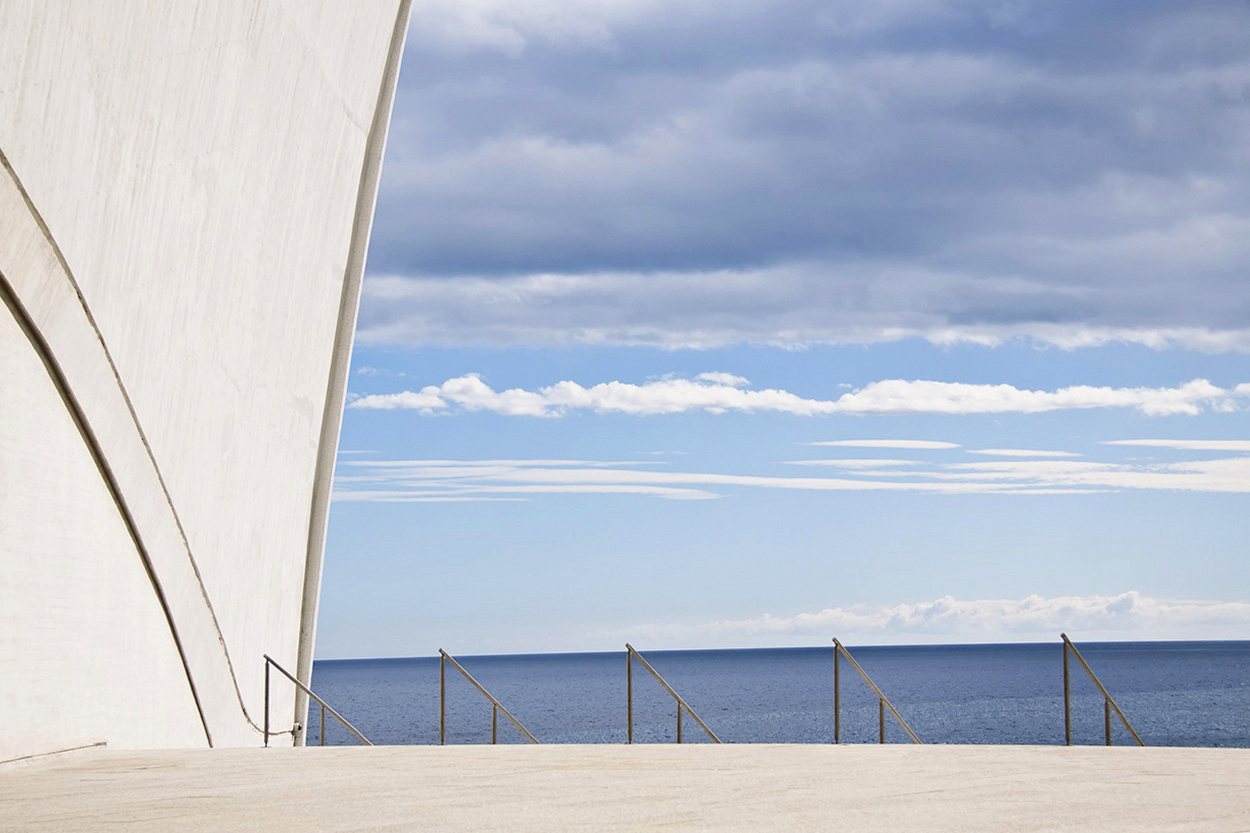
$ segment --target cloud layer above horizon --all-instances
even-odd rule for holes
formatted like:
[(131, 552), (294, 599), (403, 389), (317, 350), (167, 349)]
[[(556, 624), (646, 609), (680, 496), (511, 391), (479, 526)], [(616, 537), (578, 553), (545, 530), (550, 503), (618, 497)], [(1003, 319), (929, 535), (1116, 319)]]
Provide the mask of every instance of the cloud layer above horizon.
[(713, 413), (770, 411), (802, 416), (841, 414), (946, 414), (1035, 413), (1058, 410), (1104, 408), (1133, 408), (1148, 416), (1240, 411), (1250, 399), (1250, 382), (1226, 390), (1200, 378), (1174, 388), (1115, 388), (1103, 386), (1071, 386), (1052, 391), (1023, 390), (1008, 384), (977, 384), (895, 379), (875, 382), (831, 400), (810, 399), (779, 389), (751, 390), (747, 379), (727, 373), (710, 372), (691, 379), (673, 377), (636, 384), (614, 381), (585, 387), (568, 379), (533, 391), (520, 388), (496, 391), (474, 373), (412, 391), (355, 396), (347, 407), (360, 410), (414, 410), (425, 415), (472, 411), (487, 411), (510, 416), (557, 417), (576, 410), (623, 413), (642, 416), (702, 411)]
[(1058, 641), (1060, 631), (1068, 631), (1073, 638), (1173, 638), (1182, 633), (1188, 638), (1222, 637), (1250, 626), (1250, 604), (1244, 602), (1153, 598), (1131, 591), (1115, 595), (1044, 597), (1032, 595), (1022, 599), (961, 600), (948, 596), (929, 602), (880, 606), (861, 604), (779, 617), (767, 613), (754, 618), (697, 623), (648, 623), (595, 635), (647, 641), (664, 646), (764, 640), (770, 644), (790, 638), (827, 640), (833, 636), (867, 642), (914, 640), (922, 642), (1045, 639)]
[(361, 309), (360, 338), (367, 343), (466, 345), (635, 344), (706, 347), (738, 343), (863, 343), (919, 336), (941, 343), (1028, 338), (1073, 347), (1117, 341), (1208, 350), (1250, 350), (1250, 146), (1244, 141), (1250, 108), (1250, 8), (1234, 0), (1122, 3), (937, 0), (742, 0), (733, 4), (636, 0), (568, 4), (552, 0), (425, 0), (414, 13), (391, 133)]

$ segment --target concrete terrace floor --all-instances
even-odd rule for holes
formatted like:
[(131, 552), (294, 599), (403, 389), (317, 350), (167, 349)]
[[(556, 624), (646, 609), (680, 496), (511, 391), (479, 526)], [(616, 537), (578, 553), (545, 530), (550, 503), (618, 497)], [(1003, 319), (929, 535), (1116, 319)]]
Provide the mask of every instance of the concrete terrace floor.
[(109, 829), (133, 831), (643, 830), (842, 831), (1250, 831), (1250, 749), (855, 745), (554, 745), (125, 751), (91, 750), (0, 768), (0, 831), (79, 831)]

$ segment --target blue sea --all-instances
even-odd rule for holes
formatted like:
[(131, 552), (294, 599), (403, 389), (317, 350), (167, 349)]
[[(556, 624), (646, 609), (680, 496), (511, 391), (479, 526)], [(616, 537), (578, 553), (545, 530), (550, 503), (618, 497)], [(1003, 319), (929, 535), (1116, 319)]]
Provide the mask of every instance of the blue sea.
[[(1059, 644), (850, 647), (850, 651), (923, 742), (967, 744), (1062, 744), (1064, 740), (1062, 650)], [(1147, 745), (1250, 747), (1250, 641), (1195, 642), (1077, 643), (1085, 658)], [(830, 743), (833, 739), (833, 648), (678, 651), (643, 651), (643, 655), (725, 743)], [(456, 657), (541, 743), (622, 743), (626, 741), (626, 654), (621, 652)], [(439, 740), (439, 661), (437, 657), (315, 661), (312, 688), (376, 744), (436, 744)], [(448, 664), (447, 671), (447, 743), (490, 743), (492, 705)], [(634, 742), (662, 743), (675, 741), (676, 715), (673, 698), (635, 661), (634, 668)], [(876, 743), (878, 738), (877, 699), (844, 659), (841, 664), (841, 742)], [(1074, 658), (1071, 665), (1074, 744), (1103, 744), (1103, 699)], [(350, 734), (327, 715), (326, 744), (357, 743)], [(526, 743), (525, 738), (500, 714), (498, 743)], [(683, 742), (709, 742), (699, 726), (687, 716), (683, 722)], [(887, 742), (909, 742), (904, 732), (887, 712)], [(310, 708), (308, 744), (319, 743), (318, 708)], [(1113, 715), (1113, 743), (1134, 742)]]

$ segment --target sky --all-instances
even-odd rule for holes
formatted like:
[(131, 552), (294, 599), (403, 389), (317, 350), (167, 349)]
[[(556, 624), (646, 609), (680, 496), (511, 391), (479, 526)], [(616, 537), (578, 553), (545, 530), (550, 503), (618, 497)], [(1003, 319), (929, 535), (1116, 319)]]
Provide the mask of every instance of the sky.
[(318, 658), (603, 650), (811, 645), (944, 643), (1102, 639), (1250, 638), (1250, 424), (1250, 8), (1240, 2), (957, 0), (416, 0), (400, 78), (370, 246), (331, 508), (317, 646)]

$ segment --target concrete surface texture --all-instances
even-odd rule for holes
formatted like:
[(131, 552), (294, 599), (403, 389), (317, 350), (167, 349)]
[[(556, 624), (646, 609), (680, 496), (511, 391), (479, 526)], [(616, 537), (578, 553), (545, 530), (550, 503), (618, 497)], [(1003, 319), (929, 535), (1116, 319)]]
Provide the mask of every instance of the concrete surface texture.
[(1223, 833), (1250, 830), (1250, 749), (852, 745), (599, 745), (595, 746), (501, 746), (247, 749), (138, 752), (92, 751), (0, 769), (0, 830), (72, 831), (121, 827), (133, 831), (181, 829), (203, 831), (566, 830), (699, 829), (757, 831), (1192, 831)]
[[(326, 512), (365, 251), (409, 0), (237, 0), (167, 3), (144, 0), (5, 0), (0, 6), (0, 467), (0, 760), (104, 741), (115, 747), (260, 744), (264, 652), (306, 677), (310, 671)], [(275, 687), (276, 721), (288, 730), (302, 710), (292, 685)]]

